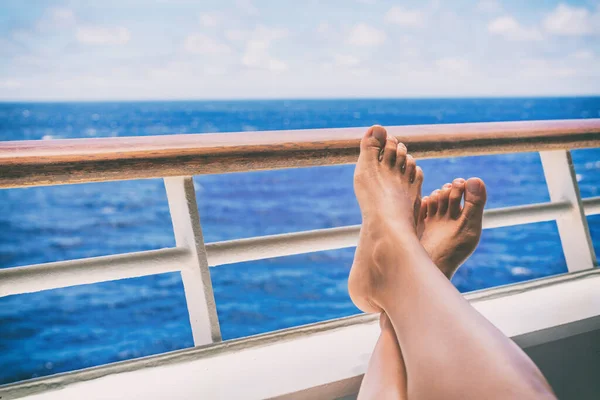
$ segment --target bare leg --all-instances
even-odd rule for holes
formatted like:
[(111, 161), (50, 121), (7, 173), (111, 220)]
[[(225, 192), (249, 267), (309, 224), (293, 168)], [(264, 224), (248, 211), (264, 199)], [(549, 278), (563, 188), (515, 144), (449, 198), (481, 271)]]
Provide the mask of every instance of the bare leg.
[[(449, 279), (475, 249), (479, 241), (482, 229), (482, 216), (486, 196), (480, 198), (480, 203), (469, 215), (459, 218), (462, 214), (461, 201), (465, 191), (465, 179), (457, 178), (452, 184), (447, 183), (440, 190), (436, 190), (428, 197), (423, 198), (418, 218), (417, 230), (420, 234), (420, 241), (434, 263), (442, 272)], [(380, 317), (381, 334), (375, 347), (360, 388), (358, 399), (407, 399), (407, 384), (406, 369), (400, 348), (392, 325), (386, 314), (382, 313)]]
[[(363, 216), (363, 226), (357, 258), (367, 262), (354, 263), (349, 280), (349, 291), (355, 304), (366, 312), (386, 312), (394, 327), (406, 366), (408, 397), (435, 398), (525, 398), (554, 397), (546, 381), (530, 359), (514, 344), (466, 302), (460, 294), (433, 263), (417, 238), (414, 214), (415, 207), (419, 207), (418, 195), (420, 190), (419, 173), (403, 145), (394, 149), (386, 139), (387, 134), (380, 126), (368, 130), (361, 144), (361, 152), (355, 176), (355, 188)], [(484, 194), (483, 189), (475, 180), (467, 188), (465, 214), (472, 203), (482, 203), (477, 197)]]
[(368, 367), (362, 382), (358, 396), (358, 399), (379, 399), (384, 400), (407, 399), (407, 380), (406, 371), (402, 355), (393, 326), (385, 313), (380, 313), (380, 320), (381, 333), (370, 359)]

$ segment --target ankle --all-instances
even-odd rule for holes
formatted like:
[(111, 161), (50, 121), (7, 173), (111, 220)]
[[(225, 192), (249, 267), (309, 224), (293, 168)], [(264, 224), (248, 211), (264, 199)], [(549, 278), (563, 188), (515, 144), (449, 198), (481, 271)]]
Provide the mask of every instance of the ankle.
[(454, 274), (460, 265), (456, 262), (452, 260), (441, 258), (436, 259), (432, 258), (432, 260), (435, 264), (448, 280), (451, 280)]

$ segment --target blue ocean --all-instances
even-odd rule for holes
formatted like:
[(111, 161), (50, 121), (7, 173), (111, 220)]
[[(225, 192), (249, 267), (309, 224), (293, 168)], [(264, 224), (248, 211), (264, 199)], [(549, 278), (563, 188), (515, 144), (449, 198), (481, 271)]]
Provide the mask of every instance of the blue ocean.
[[(164, 135), (190, 133), (369, 126), (373, 124), (400, 125), (523, 120), (600, 118), (600, 97), (567, 98), (318, 100), (62, 103), (0, 103), (0, 140), (49, 140), (75, 138)], [(186, 348), (193, 344), (179, 272), (0, 298), (0, 384)], [(0, 190), (0, 268), (169, 247), (175, 246), (163, 181), (157, 179), (18, 189)], [(201, 220), (206, 242), (348, 225), (361, 223), (352, 185), (353, 166), (348, 165), (194, 177)], [(216, 267), (211, 270), (220, 324), (226, 340), (360, 313), (349, 300), (346, 284), (355, 249), (351, 248)], [(567, 272), (555, 222), (486, 230), (477, 250), (452, 280), (462, 293)], [(424, 194), (457, 177), (480, 176), (488, 185), (488, 208), (550, 201), (538, 153), (427, 160), (420, 161), (425, 173)], [(600, 196), (600, 148), (573, 151), (582, 197)], [(600, 216), (588, 218), (596, 252), (600, 254)]]

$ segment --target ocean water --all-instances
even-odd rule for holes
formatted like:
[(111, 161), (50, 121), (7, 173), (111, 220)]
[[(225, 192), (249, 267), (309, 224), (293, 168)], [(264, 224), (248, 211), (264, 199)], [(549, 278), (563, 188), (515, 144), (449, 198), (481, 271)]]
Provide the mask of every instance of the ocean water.
[[(586, 98), (533, 98), (497, 99), (265, 101), (85, 103), (0, 103), (0, 140), (50, 140), (62, 138), (95, 137), (363, 126), (374, 124), (391, 125), (578, 118), (600, 118), (600, 97)], [(189, 347), (193, 344), (180, 275), (171, 273), (0, 298), (0, 384)], [(169, 247), (174, 242), (163, 182), (159, 179), (19, 189), (0, 190), (0, 268)], [(352, 190), (353, 166), (336, 166), (195, 177), (202, 227), (207, 242), (360, 223), (359, 212)], [(220, 324), (225, 340), (359, 313), (349, 299), (346, 286), (354, 248), (222, 266), (211, 270)], [(479, 247), (452, 281), (463, 292), (567, 272), (555, 223), (549, 222), (484, 231)], [(489, 156), (420, 161), (425, 173), (425, 194), (456, 177), (480, 176), (487, 182), (489, 208), (549, 201), (538, 153)], [(582, 196), (600, 196), (600, 149), (573, 151)], [(600, 251), (600, 216), (588, 218), (596, 252)]]

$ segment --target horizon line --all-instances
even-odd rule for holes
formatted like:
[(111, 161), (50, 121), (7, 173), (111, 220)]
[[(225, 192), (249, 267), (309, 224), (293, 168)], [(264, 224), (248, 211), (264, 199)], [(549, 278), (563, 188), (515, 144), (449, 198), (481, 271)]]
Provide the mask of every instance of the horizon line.
[(443, 100), (482, 99), (518, 99), (549, 98), (593, 98), (600, 97), (600, 93), (595, 94), (581, 94), (521, 95), (488, 95), (444, 96), (407, 96), (403, 97), (383, 96), (367, 96), (363, 97), (353, 96), (344, 97), (340, 96), (324, 97), (276, 97), (262, 98), (258, 97), (220, 98), (167, 98), (129, 99), (19, 99), (0, 99), (0, 104), (21, 103), (123, 103), (146, 102), (224, 102), (247, 101), (321, 101), (344, 100)]

